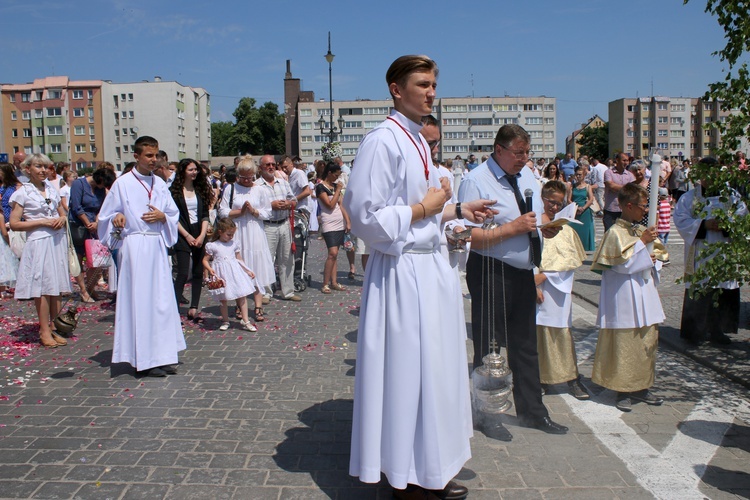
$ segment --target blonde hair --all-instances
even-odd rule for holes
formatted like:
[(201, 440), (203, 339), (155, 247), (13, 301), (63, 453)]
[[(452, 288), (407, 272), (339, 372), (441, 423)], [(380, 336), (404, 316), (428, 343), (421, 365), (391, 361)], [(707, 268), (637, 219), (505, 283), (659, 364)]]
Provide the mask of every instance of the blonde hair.
[(251, 155), (245, 155), (239, 160), (237, 167), (237, 171), (247, 172), (251, 172), (253, 176), (257, 176), (257, 164)]
[(55, 165), (53, 161), (47, 156), (41, 153), (36, 153), (28, 156), (26, 158), (21, 164), (21, 168), (26, 168), (32, 164), (32, 162), (36, 162), (45, 166)]

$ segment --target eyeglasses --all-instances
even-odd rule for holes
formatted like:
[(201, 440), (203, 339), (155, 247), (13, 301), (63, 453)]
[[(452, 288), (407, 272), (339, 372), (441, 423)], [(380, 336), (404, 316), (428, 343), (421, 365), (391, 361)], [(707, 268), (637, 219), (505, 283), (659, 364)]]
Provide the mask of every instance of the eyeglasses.
[(434, 141), (430, 141), (429, 140), (428, 145), (431, 150), (435, 148), (439, 145), (441, 141), (440, 140), (436, 140)]
[(634, 205), (640, 208), (645, 211), (647, 211), (649, 209), (649, 205), (647, 204), (644, 205), (640, 204), (639, 204)]
[(543, 198), (543, 201), (550, 204), (552, 207), (559, 208), (563, 206), (563, 203), (561, 202), (554, 201), (550, 199), (546, 198)]
[(533, 157), (533, 151), (529, 150), (521, 151), (514, 151), (501, 144), (499, 146), (513, 154), (516, 158), (520, 159), (525, 158), (529, 158)]
[(275, 162), (265, 162), (267, 163), (263, 163), (260, 165), (269, 166), (277, 166), (277, 163)]
[(245, 181), (252, 181), (253, 179), (253, 177), (251, 176), (237, 176), (238, 180)]

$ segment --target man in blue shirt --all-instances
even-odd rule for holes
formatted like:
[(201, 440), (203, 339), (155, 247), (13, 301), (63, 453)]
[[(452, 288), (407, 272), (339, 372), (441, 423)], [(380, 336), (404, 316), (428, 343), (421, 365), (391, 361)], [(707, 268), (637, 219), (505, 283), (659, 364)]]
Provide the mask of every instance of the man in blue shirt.
[(578, 165), (576, 161), (572, 158), (572, 154), (567, 153), (565, 157), (560, 164), (560, 168), (564, 174), (566, 182), (574, 175), (575, 169)]
[[(513, 374), (513, 390), (516, 412), (522, 426), (535, 428), (552, 434), (564, 434), (569, 429), (552, 421), (543, 403), (538, 360), (536, 332), (536, 293), (533, 270), (542, 257), (538, 237), (537, 221), (541, 219), (543, 208), (540, 187), (530, 169), (524, 168), (530, 152), (530, 136), (522, 127), (510, 123), (500, 128), (495, 139), (494, 150), (490, 158), (466, 175), (459, 186), (459, 201), (464, 202), (480, 199), (493, 199), (498, 201), (493, 208), (499, 210), (493, 221), (500, 224), (492, 230), (474, 226), (466, 271), (466, 281), (472, 297), (471, 316), (475, 368), (482, 364), (482, 358), (496, 347), (492, 341), (507, 346), (509, 366)], [(546, 229), (540, 232), (546, 237), (554, 237), (560, 229)], [(533, 207), (525, 208), (528, 197)]]

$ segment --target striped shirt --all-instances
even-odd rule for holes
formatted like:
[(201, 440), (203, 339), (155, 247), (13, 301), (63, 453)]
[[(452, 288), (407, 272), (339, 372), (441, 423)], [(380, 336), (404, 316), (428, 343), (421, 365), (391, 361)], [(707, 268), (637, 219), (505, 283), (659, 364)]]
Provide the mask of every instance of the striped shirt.
[(670, 232), (671, 210), (670, 202), (668, 198), (659, 201), (658, 212), (657, 233), (666, 233)]

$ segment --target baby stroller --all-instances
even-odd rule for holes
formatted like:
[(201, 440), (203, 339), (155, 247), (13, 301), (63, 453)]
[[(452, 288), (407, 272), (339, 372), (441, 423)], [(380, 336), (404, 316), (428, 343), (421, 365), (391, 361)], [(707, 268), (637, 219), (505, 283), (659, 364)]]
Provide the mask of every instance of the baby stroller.
[(306, 268), (306, 260), (309, 247), (309, 219), (310, 215), (306, 210), (294, 211), (293, 239), (296, 248), (295, 253), (294, 288), (296, 292), (303, 292), (311, 282), (311, 274), (305, 274)]

